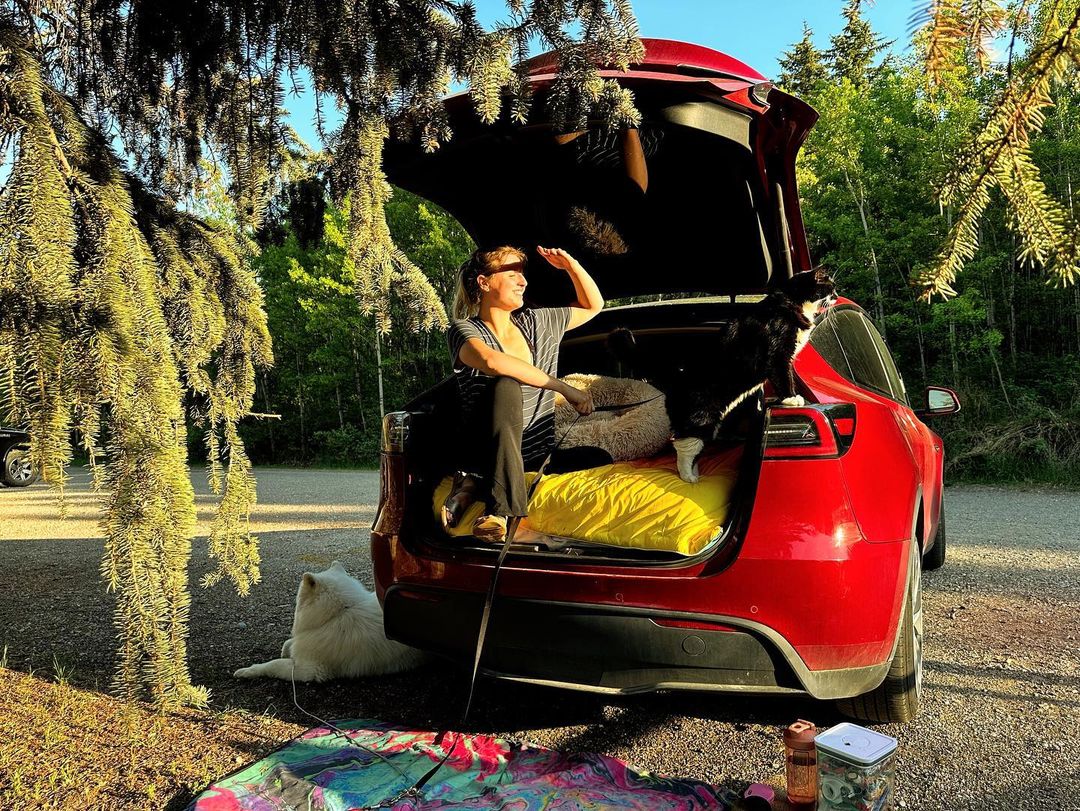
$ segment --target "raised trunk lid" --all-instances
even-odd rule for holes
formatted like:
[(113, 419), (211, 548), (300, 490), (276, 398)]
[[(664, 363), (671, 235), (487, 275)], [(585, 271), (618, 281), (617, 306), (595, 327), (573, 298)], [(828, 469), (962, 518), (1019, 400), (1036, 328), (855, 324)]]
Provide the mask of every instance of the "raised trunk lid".
[[(643, 118), (640, 135), (649, 174), (645, 193), (625, 172), (619, 133), (606, 134), (597, 126), (568, 143), (558, 144), (544, 105), (555, 67), (552, 54), (543, 55), (527, 63), (535, 99), (529, 125), (513, 125), (506, 117), (491, 126), (479, 122), (467, 93), (444, 101), (455, 138), (434, 153), (423, 153), (415, 144), (387, 143), (385, 165), (391, 181), (442, 206), (457, 218), (481, 247), (515, 243), (531, 253), (537, 244), (565, 248), (585, 265), (607, 298), (671, 292), (739, 293), (766, 290), (770, 280), (810, 266), (795, 183), (794, 162), (797, 151), (817, 116), (809, 106), (773, 88), (762, 105), (749, 92), (763, 78), (744, 64), (718, 52), (685, 43), (645, 39), (646, 58), (627, 72), (601, 71), (632, 89)], [(568, 278), (534, 257), (531, 267), (529, 295), (534, 304), (553, 304), (574, 299)]]

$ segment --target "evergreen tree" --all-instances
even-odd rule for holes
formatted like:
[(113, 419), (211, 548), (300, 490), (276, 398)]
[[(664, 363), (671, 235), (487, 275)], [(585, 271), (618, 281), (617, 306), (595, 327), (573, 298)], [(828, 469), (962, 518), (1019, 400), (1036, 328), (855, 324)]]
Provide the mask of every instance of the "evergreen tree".
[[(442, 302), (425, 275), (391, 240), (384, 211), (391, 191), (381, 169), (383, 143), (392, 131), (434, 149), (451, 136), (441, 101), (452, 79), (469, 82), (480, 118), (526, 120), (531, 100), (522, 64), (532, 37), (558, 51), (560, 72), (552, 87), (550, 116), (568, 132), (595, 112), (613, 125), (639, 121), (630, 92), (598, 74), (598, 64), (624, 70), (643, 53), (629, 1), (508, 0), (511, 19), (488, 32), (478, 24), (472, 3), (435, 0), (299, 0), (287, 3), (243, 2), (136, 3), (129, 0), (0, 1), (0, 219), (0, 413), (31, 428), (31, 458), (58, 489), (71, 456), (70, 430), (77, 429), (103, 487), (107, 582), (118, 591), (116, 618), (122, 644), (117, 686), (129, 696), (145, 685), (163, 703), (204, 700), (186, 671), (187, 569), (195, 507), (184, 456), (186, 416), (202, 423), (207, 431), (210, 477), (225, 484), (209, 545), (220, 566), (203, 583), (229, 577), (242, 593), (258, 580), (258, 552), (244, 522), (256, 495), (238, 424), (251, 408), (257, 368), (270, 363), (271, 353), (262, 298), (235, 234), (192, 217), (186, 204), (205, 181), (204, 149), (219, 161), (231, 200), (231, 220), (245, 241), (262, 222), (271, 196), (304, 150), (282, 119), (285, 88), (309, 70), (317, 97), (316, 124), (327, 146), (327, 176), (335, 201), (350, 200), (342, 266), (364, 313), (386, 335), (395, 319), (417, 330), (446, 325)], [(327, 102), (344, 111), (344, 122), (334, 133), (323, 132), (321, 110)], [(122, 144), (131, 173), (111, 150), (110, 143)], [(104, 466), (99, 466), (99, 440), (105, 444)]]
[[(978, 242), (951, 297), (926, 301), (918, 282), (934, 268), (960, 210), (959, 204), (940, 206), (936, 191), (954, 171), (968, 141), (990, 115), (1010, 80), (1005, 70), (982, 71), (972, 50), (946, 73), (942, 89), (928, 92), (921, 34), (919, 50), (908, 57), (887, 62), (859, 89), (846, 79), (820, 83), (807, 99), (821, 114), (796, 164), (811, 254), (838, 277), (841, 292), (866, 306), (886, 338), (905, 378), (910, 399), (917, 405), (923, 384), (947, 385), (959, 390), (965, 409), (957, 418), (934, 426), (946, 438), (948, 475), (996, 481), (1035, 479), (1078, 483), (1080, 475), (1080, 294), (1077, 287), (1052, 287), (1031, 263), (1022, 261), (1022, 240), (1004, 195), (993, 193), (978, 223)], [(1030, 135), (1030, 157), (1052, 194), (1076, 217), (1075, 177), (1080, 177), (1080, 132), (1075, 83), (1054, 82), (1044, 127)], [(1017, 63), (1013, 70), (1023, 72), (1027, 63)]]
[(981, 222), (995, 187), (1005, 199), (1013, 231), (1020, 241), (1019, 263), (1046, 267), (1059, 282), (1075, 283), (1080, 276), (1080, 224), (1070, 206), (1050, 195), (1031, 150), (1032, 139), (1043, 130), (1056, 84), (1075, 84), (1080, 69), (1080, 0), (1054, 0), (1017, 4), (1006, 12), (996, 0), (979, 3), (939, 0), (923, 7), (924, 29), (917, 40), (923, 49), (930, 92), (948, 95), (956, 92), (955, 74), (965, 68), (983, 71), (988, 66), (984, 54), (988, 39), (1011, 28), (1014, 38), (1027, 38), (1028, 54), (1021, 59), (1011, 48), (1001, 87), (940, 188), (941, 204), (955, 213), (949, 235), (938, 257), (920, 278), (928, 294), (951, 295), (958, 272), (978, 253)]
[(824, 56), (833, 80), (847, 79), (857, 86), (865, 85), (871, 77), (871, 67), (878, 54), (887, 47), (888, 43), (875, 35), (869, 23), (861, 14), (861, 0), (849, 0), (842, 12), (845, 22), (844, 28), (830, 40), (830, 47)]
[(797, 96), (806, 97), (810, 95), (817, 83), (828, 77), (828, 71), (824, 62), (824, 55), (812, 42), (812, 30), (804, 20), (802, 39), (783, 55), (780, 61), (781, 70), (779, 81), (781, 87)]

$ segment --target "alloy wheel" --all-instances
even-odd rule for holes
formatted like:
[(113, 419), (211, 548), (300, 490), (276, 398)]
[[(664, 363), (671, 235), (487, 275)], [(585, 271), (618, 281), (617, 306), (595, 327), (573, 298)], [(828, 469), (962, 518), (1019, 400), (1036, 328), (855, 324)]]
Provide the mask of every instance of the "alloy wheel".
[(8, 462), (8, 474), (10, 479), (19, 483), (28, 481), (33, 476), (33, 470), (28, 454), (17, 453), (13, 455)]

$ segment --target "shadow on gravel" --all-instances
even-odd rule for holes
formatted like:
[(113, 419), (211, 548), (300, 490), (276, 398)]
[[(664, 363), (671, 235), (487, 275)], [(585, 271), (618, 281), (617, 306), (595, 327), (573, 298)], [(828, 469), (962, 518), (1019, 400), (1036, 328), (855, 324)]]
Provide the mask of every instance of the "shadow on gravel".
[[(86, 689), (107, 691), (115, 672), (117, 640), (113, 620), (115, 596), (107, 593), (99, 571), (105, 546), (101, 538), (0, 541), (6, 565), (0, 568), (0, 652), (6, 647), (7, 668), (52, 677), (56, 660), (67, 673), (71, 685)], [(192, 601), (190, 612), (188, 652), (194, 681), (214, 687), (239, 667), (275, 656), (291, 625), (296, 587), (304, 570), (325, 568), (336, 556), (369, 585), (370, 561), (366, 533), (353, 527), (280, 532), (260, 532), (263, 582), (247, 597), (239, 597), (226, 582), (206, 590), (197, 585), (200, 576), (214, 567), (207, 554), (207, 539), (202, 536), (193, 539), (189, 578)]]
[(425, 668), (394, 676), (338, 681), (322, 684), (296, 684), (296, 697), (303, 711), (293, 704), (292, 684), (284, 681), (247, 680), (195, 678), (212, 689), (215, 706), (270, 714), (287, 721), (307, 726), (338, 718), (371, 718), (435, 729), (452, 729), (486, 734), (518, 732), (528, 736), (529, 731), (585, 726), (559, 747), (571, 750), (606, 751), (623, 746), (630, 749), (651, 731), (678, 718), (714, 720), (735, 724), (737, 730), (754, 724), (783, 725), (798, 717), (814, 717), (821, 725), (842, 721), (831, 702), (819, 702), (807, 697), (729, 696), (700, 693), (666, 693), (619, 697), (479, 679), (467, 724), (460, 723), (468, 688), (468, 674), (463, 667), (438, 660)]
[[(995, 786), (994, 791), (981, 798), (979, 808), (992, 809), (1008, 809), (1025, 808), (1064, 811), (1077, 808), (1077, 787), (1080, 783), (1080, 769), (1076, 768), (1050, 781), (1006, 783), (1003, 787)], [(1021, 780), (1024, 776), (1022, 770), (1018, 770), (1017, 778)]]
[(1062, 699), (1041, 695), (1035, 695), (988, 690), (977, 687), (934, 684), (933, 689), (953, 693), (968, 698), (975, 694), (991, 699), (1006, 701), (1016, 701), (1034, 704), (1047, 704), (1065, 708), (1080, 708), (1080, 701)]
[(1052, 674), (1034, 672), (1020, 671), (1013, 669), (981, 667), (931, 660), (924, 660), (924, 668), (930, 672), (938, 672), (986, 678), (1003, 679), (1032, 682), (1045, 685), (1063, 685), (1080, 686), (1080, 677), (1056, 673)]
[[(291, 686), (285, 682), (236, 680), (231, 673), (237, 668), (275, 657), (288, 633), (299, 574), (339, 556), (353, 572), (370, 585), (368, 552), (356, 529), (333, 529), (305, 532), (262, 533), (263, 583), (242, 599), (223, 584), (208, 591), (193, 584), (209, 567), (203, 538), (193, 543), (189, 658), (193, 681), (211, 689), (214, 709), (235, 708), (275, 716), (307, 727), (319, 723), (293, 706)], [(103, 548), (101, 539), (22, 541), (7, 545), (11, 563), (0, 571), (0, 647), (7, 645), (7, 667), (52, 678), (54, 656), (73, 686), (107, 693), (114, 673), (116, 641), (112, 620), (114, 597), (106, 593), (98, 572)], [(678, 693), (615, 697), (481, 679), (478, 684), (468, 731), (489, 732), (587, 726), (570, 744), (577, 749), (605, 750), (607, 744), (632, 743), (673, 716), (746, 724), (782, 724), (795, 717), (838, 718), (830, 703), (789, 696), (739, 696)], [(462, 667), (439, 660), (425, 669), (395, 676), (297, 686), (300, 706), (323, 719), (371, 717), (425, 727), (459, 728), (469, 682)]]
[[(924, 574), (924, 588), (929, 592), (960, 594), (975, 592), (986, 595), (1002, 595), (1028, 600), (1034, 595), (1061, 594), (1070, 591), (1080, 596), (1080, 587), (1062, 569), (1027, 567), (1010, 562), (1004, 565), (964, 561), (961, 569), (950, 570), (950, 564), (947, 560), (944, 569)], [(1045, 550), (1065, 555), (1062, 549)]]

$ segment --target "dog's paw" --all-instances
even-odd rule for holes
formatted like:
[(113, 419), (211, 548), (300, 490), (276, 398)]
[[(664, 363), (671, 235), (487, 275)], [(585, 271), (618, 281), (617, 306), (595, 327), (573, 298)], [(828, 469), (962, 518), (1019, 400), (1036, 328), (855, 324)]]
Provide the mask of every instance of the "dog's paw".
[(805, 399), (800, 395), (794, 395), (794, 396), (786, 398), (781, 401), (783, 406), (794, 407), (801, 407), (805, 405)]
[(233, 678), (244, 678), (249, 679), (256, 678), (255, 668), (251, 667), (246, 667), (235, 670), (233, 674)]
[(681, 478), (688, 483), (695, 484), (700, 480), (700, 476), (696, 468), (684, 474), (680, 473)]

